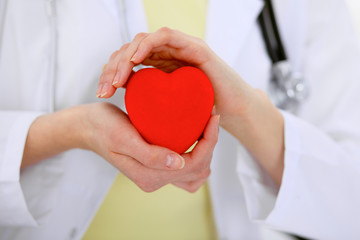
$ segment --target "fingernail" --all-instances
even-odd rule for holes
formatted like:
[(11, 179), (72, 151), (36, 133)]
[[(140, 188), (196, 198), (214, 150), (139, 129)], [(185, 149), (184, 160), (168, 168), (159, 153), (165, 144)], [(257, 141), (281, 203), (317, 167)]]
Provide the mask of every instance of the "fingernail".
[(134, 63), (138, 56), (138, 52), (136, 52), (130, 60), (130, 61)]
[(171, 169), (180, 169), (184, 168), (185, 164), (185, 159), (179, 155), (172, 153), (167, 156), (166, 166)]
[(214, 104), (212, 111), (212, 115), (215, 115), (216, 113), (216, 106)]
[(216, 118), (215, 120), (217, 125), (217, 130), (219, 131), (220, 117), (220, 115), (216, 115), (215, 119)]
[(120, 74), (119, 70), (116, 74), (113, 82), (112, 85), (115, 85), (119, 83), (120, 81)]
[(101, 91), (103, 86), (104, 85), (100, 84), (99, 83), (98, 88), (96, 93), (96, 97), (99, 98), (101, 97)]
[(102, 88), (100, 97), (102, 98), (103, 97), (107, 94), (108, 90), (108, 83), (105, 83)]

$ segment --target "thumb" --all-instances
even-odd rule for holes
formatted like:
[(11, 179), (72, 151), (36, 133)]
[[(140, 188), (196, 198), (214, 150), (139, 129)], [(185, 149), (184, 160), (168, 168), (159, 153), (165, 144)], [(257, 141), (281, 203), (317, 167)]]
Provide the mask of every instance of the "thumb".
[(185, 159), (181, 156), (175, 152), (169, 149), (160, 146), (148, 144), (149, 143), (144, 143), (144, 145), (137, 149), (136, 149), (134, 158), (141, 163), (147, 167), (152, 168), (164, 170), (176, 170), (184, 168), (185, 164)]
[(208, 154), (208, 153), (212, 153), (218, 139), (220, 115), (212, 115), (208, 122), (203, 134), (203, 138), (199, 140), (198, 144), (196, 146), (192, 152), (192, 156), (197, 157)]
[(163, 170), (175, 170), (182, 169), (185, 164), (184, 158), (177, 153), (167, 148), (155, 145), (150, 144), (144, 140), (144, 139), (134, 127), (131, 123), (128, 117), (126, 122), (124, 128), (128, 130), (121, 136), (122, 140), (120, 146), (121, 150), (119, 151), (123, 154), (133, 158), (145, 166), (151, 168)]

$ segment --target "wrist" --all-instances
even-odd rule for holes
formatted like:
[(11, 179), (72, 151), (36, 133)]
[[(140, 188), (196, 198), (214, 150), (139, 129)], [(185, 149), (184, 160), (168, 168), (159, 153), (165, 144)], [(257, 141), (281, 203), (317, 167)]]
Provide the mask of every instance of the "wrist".
[(73, 107), (53, 113), (41, 116), (34, 121), (30, 127), (28, 133), (24, 148), (22, 163), (22, 168), (32, 165), (42, 160), (74, 148), (85, 148), (83, 137), (84, 132), (81, 122), (82, 107)]
[(87, 104), (85, 105), (80, 105), (67, 109), (66, 112), (67, 117), (65, 117), (66, 126), (65, 129), (69, 132), (71, 132), (68, 139), (64, 138), (64, 140), (69, 142), (69, 148), (77, 148), (87, 150), (92, 150), (92, 142), (93, 136), (92, 138), (93, 133), (89, 119), (91, 108), (91, 104)]
[(77, 118), (76, 123), (73, 127), (76, 133), (73, 137), (74, 141), (78, 149), (79, 148), (92, 151), (100, 155), (103, 155), (102, 146), (105, 141), (103, 137), (103, 132), (102, 128), (106, 119), (104, 115), (106, 109), (110, 108), (112, 109), (115, 107), (111, 104), (106, 102), (101, 103), (96, 103), (77, 106), (75, 110), (78, 117)]
[(239, 141), (243, 144), (259, 163), (269, 174), (276, 184), (280, 185), (281, 183), (282, 175), (284, 167), (284, 120), (282, 115), (263, 91), (256, 89), (254, 97), (251, 104), (248, 109), (242, 117), (242, 126), (239, 133)]
[(51, 117), (55, 120), (53, 120), (58, 126), (56, 129), (55, 133), (58, 137), (58, 143), (64, 151), (76, 148), (86, 149), (85, 134), (86, 133), (84, 123), (83, 125), (84, 120), (84, 116), (86, 113), (86, 109), (85, 105), (81, 105), (72, 107), (56, 112)]

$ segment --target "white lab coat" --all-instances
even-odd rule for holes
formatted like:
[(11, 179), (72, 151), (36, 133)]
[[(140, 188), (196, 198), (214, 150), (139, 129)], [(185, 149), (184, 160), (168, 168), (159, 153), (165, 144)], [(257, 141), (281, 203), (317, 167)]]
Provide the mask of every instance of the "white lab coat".
[[(297, 117), (284, 112), (285, 124), (285, 168), (281, 188), (277, 189), (268, 176), (236, 140), (222, 129), (214, 155), (209, 183), (215, 220), (220, 239), (260, 239), (258, 223), (282, 230), (318, 239), (360, 239), (360, 186), (360, 112), (357, 105), (360, 101), (360, 54), (345, 4), (342, 0), (275, 0), (280, 30), (294, 70), (303, 72), (311, 91), (310, 97), (302, 106)], [(116, 0), (61, 0), (52, 5), (51, 1), (41, 0), (1, 0), (0, 6), (0, 146), (0, 239), (60, 239), (81, 239), (88, 226), (117, 174), (117, 170), (92, 152), (73, 150), (42, 162), (19, 173), (23, 148), (29, 126), (37, 116), (74, 105), (97, 101), (95, 93), (102, 66), (106, 63), (110, 54), (124, 43), (119, 30), (121, 19)], [(269, 79), (270, 64), (256, 20), (262, 6), (262, 0), (209, 0), (206, 38), (209, 45), (247, 81), (254, 87), (266, 90)], [(134, 36), (137, 32), (146, 31), (146, 21), (140, 0), (126, 0), (129, 35)], [(118, 93), (110, 101), (122, 106), (122, 94)]]

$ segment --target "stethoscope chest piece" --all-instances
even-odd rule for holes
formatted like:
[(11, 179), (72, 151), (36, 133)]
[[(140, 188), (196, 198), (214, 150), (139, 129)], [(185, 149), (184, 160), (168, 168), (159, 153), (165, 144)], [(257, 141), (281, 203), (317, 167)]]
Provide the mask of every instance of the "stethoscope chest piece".
[(306, 99), (309, 94), (308, 86), (305, 85), (304, 79), (302, 74), (298, 72), (292, 72), (290, 63), (286, 60), (275, 63), (272, 65), (271, 72), (271, 79), (268, 91), (269, 95), (273, 102), (278, 108), (292, 112), (296, 112), (302, 102)]

